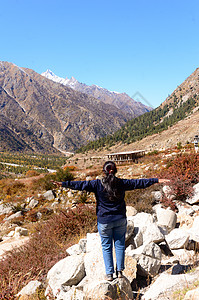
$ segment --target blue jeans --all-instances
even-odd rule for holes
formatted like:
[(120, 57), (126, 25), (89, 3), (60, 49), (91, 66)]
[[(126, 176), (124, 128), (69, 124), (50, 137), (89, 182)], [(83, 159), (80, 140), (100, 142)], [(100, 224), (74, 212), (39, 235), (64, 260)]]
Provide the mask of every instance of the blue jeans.
[(114, 241), (116, 257), (117, 267), (117, 271), (121, 271), (124, 270), (125, 248), (125, 236), (127, 224), (126, 218), (122, 218), (122, 219), (112, 222), (105, 224), (99, 223), (98, 221), (98, 230), (101, 238), (101, 242), (103, 255), (105, 266), (106, 274), (112, 274), (114, 273), (113, 252), (113, 241)]

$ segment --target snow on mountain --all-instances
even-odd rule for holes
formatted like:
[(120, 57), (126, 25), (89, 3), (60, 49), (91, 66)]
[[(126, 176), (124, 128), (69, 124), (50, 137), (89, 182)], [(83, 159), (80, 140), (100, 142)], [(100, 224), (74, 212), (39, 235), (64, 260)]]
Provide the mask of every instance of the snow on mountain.
[(72, 79), (65, 78), (65, 79), (60, 77), (56, 75), (50, 70), (48, 68), (48, 70), (40, 75), (44, 76), (49, 79), (59, 83), (70, 87), (77, 91), (81, 92), (94, 97), (104, 102), (115, 106), (125, 113), (131, 114), (132, 117), (135, 117), (144, 113), (151, 110), (151, 107), (149, 107), (141, 103), (136, 101), (130, 97), (125, 93), (121, 93), (113, 91), (110, 91), (106, 89), (99, 86), (93, 84), (93, 85), (89, 86), (83, 83), (81, 83), (73, 77), (70, 78)]

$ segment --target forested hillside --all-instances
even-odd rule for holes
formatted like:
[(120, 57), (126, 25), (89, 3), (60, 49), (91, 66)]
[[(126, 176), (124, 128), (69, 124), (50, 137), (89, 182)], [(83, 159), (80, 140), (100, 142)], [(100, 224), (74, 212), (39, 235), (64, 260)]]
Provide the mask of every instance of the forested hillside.
[(104, 147), (110, 147), (114, 145), (119, 142), (125, 143), (127, 144), (132, 143), (145, 137), (162, 131), (167, 129), (179, 121), (185, 118), (198, 106), (199, 100), (199, 96), (196, 94), (183, 103), (182, 96), (178, 102), (178, 98), (173, 94), (173, 101), (168, 104), (159, 107), (155, 110), (146, 113), (140, 116), (129, 121), (120, 129), (113, 134), (89, 143), (85, 146), (81, 147), (77, 152), (83, 152)]

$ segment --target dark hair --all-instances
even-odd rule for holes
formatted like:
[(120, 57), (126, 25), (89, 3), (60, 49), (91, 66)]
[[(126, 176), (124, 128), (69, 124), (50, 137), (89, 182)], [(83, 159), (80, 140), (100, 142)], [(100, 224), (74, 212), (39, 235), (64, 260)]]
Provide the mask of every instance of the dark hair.
[(120, 196), (119, 184), (118, 183), (119, 180), (115, 175), (117, 172), (116, 164), (115, 163), (111, 161), (107, 161), (103, 166), (104, 178), (103, 176), (102, 183), (103, 185), (105, 190), (108, 194), (108, 196), (109, 200), (114, 201), (116, 201)]

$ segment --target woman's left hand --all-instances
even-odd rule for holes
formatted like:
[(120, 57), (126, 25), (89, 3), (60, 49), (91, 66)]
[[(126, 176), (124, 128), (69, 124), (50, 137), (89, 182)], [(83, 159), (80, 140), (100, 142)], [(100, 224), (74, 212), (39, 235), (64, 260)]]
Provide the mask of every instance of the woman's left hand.
[(168, 179), (159, 179), (158, 182), (161, 183), (169, 183), (171, 181)]

